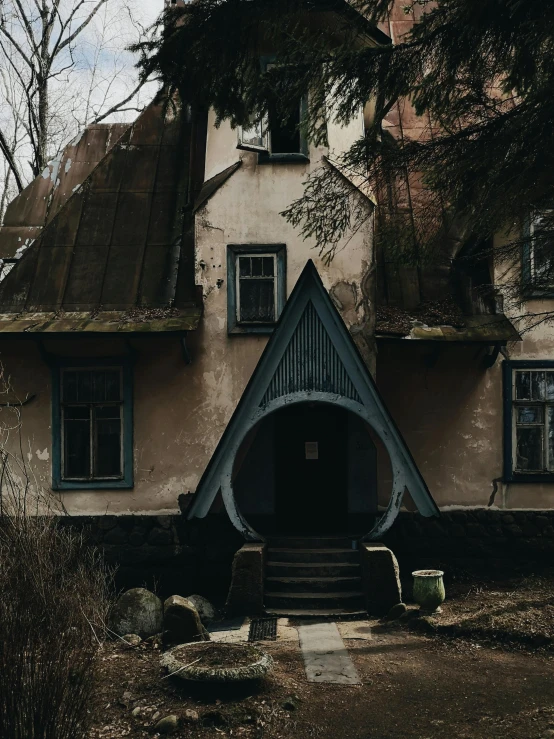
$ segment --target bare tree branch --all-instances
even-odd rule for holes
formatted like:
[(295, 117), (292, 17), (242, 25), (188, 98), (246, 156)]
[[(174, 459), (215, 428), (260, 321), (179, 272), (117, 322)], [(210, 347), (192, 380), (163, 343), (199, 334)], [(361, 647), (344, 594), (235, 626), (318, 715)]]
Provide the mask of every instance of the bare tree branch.
[(2, 131), (0, 129), (0, 149), (6, 160), (11, 171), (14, 176), (19, 192), (21, 192), (24, 188), (20, 173), (7, 141)]
[(96, 117), (92, 122), (96, 124), (100, 122), (109, 116), (116, 112), (120, 111), (122, 106), (129, 102), (137, 93), (143, 85), (143, 81), (140, 81), (135, 88), (126, 98), (115, 105), (101, 115)]

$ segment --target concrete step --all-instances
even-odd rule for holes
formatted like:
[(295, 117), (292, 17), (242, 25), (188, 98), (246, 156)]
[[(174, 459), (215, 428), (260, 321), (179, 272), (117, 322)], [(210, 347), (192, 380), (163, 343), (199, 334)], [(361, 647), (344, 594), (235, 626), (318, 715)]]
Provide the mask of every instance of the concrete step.
[(308, 610), (289, 608), (266, 608), (265, 613), (269, 616), (280, 617), (315, 619), (349, 620), (366, 619), (368, 616), (367, 611), (335, 608), (309, 609)]
[(361, 577), (352, 577), (267, 577), (265, 581), (266, 590), (275, 593), (281, 592), (300, 593), (318, 593), (341, 592), (345, 591), (349, 592), (361, 590)]
[(266, 566), (266, 572), (268, 576), (277, 577), (353, 577), (360, 576), (361, 570), (359, 563), (347, 562), (323, 562), (319, 563), (285, 562), (268, 562)]
[(278, 548), (270, 546), (267, 553), (267, 560), (268, 564), (291, 562), (298, 563), (359, 563), (360, 557), (359, 551), (346, 548), (301, 549), (299, 548)]
[(348, 536), (299, 536), (284, 536), (268, 537), (268, 546), (273, 547), (290, 549), (294, 548), (303, 549), (347, 548), (351, 550), (353, 538)]
[(364, 597), (362, 591), (344, 591), (342, 592), (312, 593), (284, 592), (266, 592), (264, 598), (264, 604), (267, 609), (290, 609), (308, 611), (306, 610), (321, 609), (363, 610), (364, 606)]

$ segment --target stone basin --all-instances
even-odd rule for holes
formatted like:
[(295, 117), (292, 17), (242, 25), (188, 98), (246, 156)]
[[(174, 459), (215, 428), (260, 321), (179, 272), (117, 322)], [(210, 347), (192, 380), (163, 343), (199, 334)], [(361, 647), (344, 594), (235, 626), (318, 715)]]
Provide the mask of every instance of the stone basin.
[(168, 674), (177, 679), (188, 681), (207, 683), (236, 683), (263, 678), (273, 668), (273, 661), (271, 657), (256, 646), (244, 644), (227, 644), (215, 642), (199, 642), (179, 645), (164, 653), (161, 657), (161, 665), (167, 669)]

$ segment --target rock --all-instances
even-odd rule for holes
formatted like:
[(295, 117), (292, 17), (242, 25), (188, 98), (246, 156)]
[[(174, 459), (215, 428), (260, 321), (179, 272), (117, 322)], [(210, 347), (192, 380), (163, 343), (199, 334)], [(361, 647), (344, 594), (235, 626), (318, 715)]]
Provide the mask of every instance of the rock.
[(140, 716), (142, 712), (142, 707), (138, 706), (131, 711), (132, 716), (136, 718)]
[(119, 635), (128, 634), (136, 634), (142, 638), (146, 638), (161, 631), (163, 626), (163, 606), (161, 600), (153, 593), (143, 588), (135, 588), (125, 592), (118, 600), (112, 613), (111, 624), (112, 630)]
[(227, 718), (221, 711), (217, 710), (211, 710), (204, 713), (202, 717), (202, 722), (204, 726), (213, 727), (218, 728), (227, 726), (229, 722)]
[(214, 607), (207, 599), (199, 595), (192, 595), (187, 597), (187, 599), (197, 611), (202, 622), (205, 623), (215, 620), (217, 615)]
[(198, 722), (200, 717), (198, 712), (192, 709), (187, 709), (184, 714), (185, 719), (191, 723)]
[(387, 620), (395, 620), (399, 618), (405, 614), (407, 610), (406, 604), (402, 603), (398, 603), (392, 607), (389, 611), (386, 617)]
[(189, 600), (177, 595), (174, 595), (167, 599), (164, 604), (163, 640), (165, 644), (180, 644), (198, 641), (209, 640), (209, 636), (202, 624), (199, 613)]
[(177, 715), (170, 715), (161, 719), (155, 724), (154, 728), (155, 732), (162, 734), (169, 734), (173, 733), (178, 729), (179, 723), (179, 719)]
[(128, 646), (135, 647), (142, 643), (141, 637), (137, 634), (127, 634), (121, 637), (125, 642), (126, 642)]
[(125, 691), (119, 700), (119, 704), (125, 707), (127, 707), (134, 701), (134, 697), (132, 693), (129, 691)]
[(299, 700), (298, 696), (294, 695), (293, 696), (289, 696), (284, 700), (282, 704), (282, 708), (288, 711), (294, 711), (298, 709), (299, 705)]

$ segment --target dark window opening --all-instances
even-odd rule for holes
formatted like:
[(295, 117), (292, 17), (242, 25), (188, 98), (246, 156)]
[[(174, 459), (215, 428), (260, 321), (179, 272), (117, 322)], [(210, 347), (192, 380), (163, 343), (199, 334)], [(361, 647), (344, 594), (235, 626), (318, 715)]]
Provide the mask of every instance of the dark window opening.
[(270, 139), (270, 148), (271, 154), (281, 154), (302, 153), (301, 137), (300, 132), (300, 104), (297, 110), (284, 120), (281, 115), (274, 110), (269, 110), (268, 124)]
[(241, 255), (237, 257), (238, 262), (237, 277), (237, 322), (242, 323), (273, 323), (276, 319), (275, 255)]
[(61, 369), (62, 480), (85, 481), (119, 479), (123, 478), (123, 426), (122, 422), (123, 404), (122, 375), (121, 368), (93, 369)]
[(513, 431), (514, 443), (513, 468), (516, 473), (554, 473), (554, 370), (515, 370), (514, 376), (512, 400), (513, 406)]
[(554, 213), (552, 209), (534, 212), (530, 222), (528, 235), (529, 239), (524, 248), (523, 272), (525, 287), (533, 292), (551, 294), (554, 290)]

